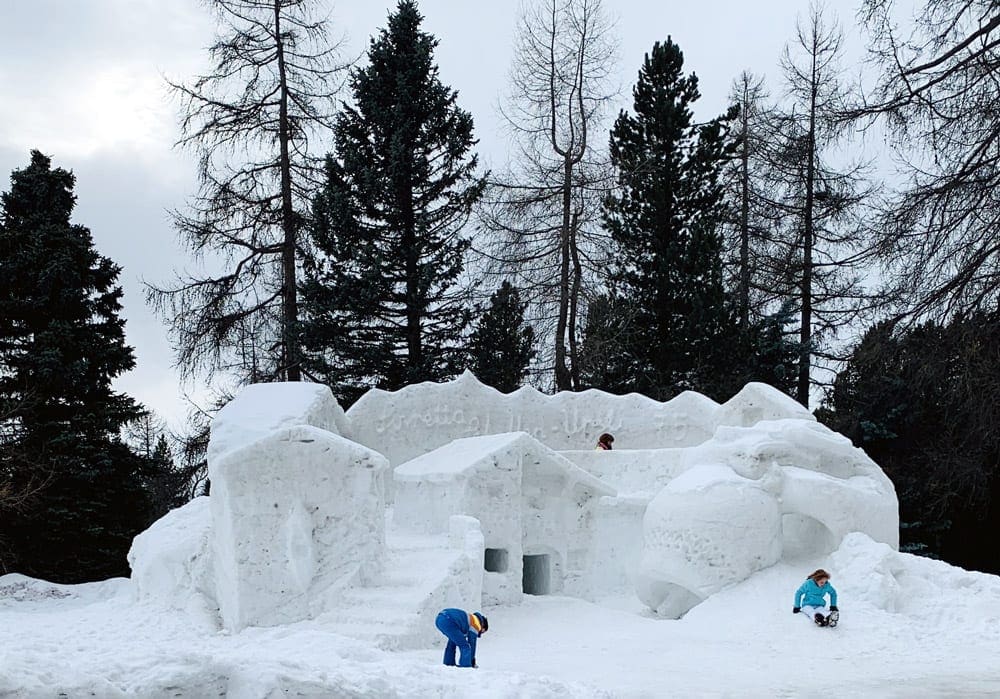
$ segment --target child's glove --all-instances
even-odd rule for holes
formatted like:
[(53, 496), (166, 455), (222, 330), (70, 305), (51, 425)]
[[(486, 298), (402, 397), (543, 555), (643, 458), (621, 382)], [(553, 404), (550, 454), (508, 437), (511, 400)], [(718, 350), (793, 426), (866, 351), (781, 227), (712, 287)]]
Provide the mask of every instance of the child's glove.
[(833, 611), (839, 611), (838, 606), (836, 605), (831, 605), (830, 610)]
[(801, 608), (796, 606), (797, 607), (793, 607), (793, 614), (798, 613), (799, 613)]

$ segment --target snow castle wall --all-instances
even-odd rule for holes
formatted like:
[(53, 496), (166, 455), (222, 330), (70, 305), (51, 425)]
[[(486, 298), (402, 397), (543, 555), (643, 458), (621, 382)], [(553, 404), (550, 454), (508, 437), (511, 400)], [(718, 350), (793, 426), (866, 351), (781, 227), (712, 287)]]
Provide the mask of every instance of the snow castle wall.
[(271, 384), (250, 386), (221, 411), (213, 424), (209, 452), (209, 475), (211, 479), (212, 547), (215, 591), (224, 627), (235, 630), (251, 625), (267, 626), (299, 621), (321, 612), (338, 589), (378, 579), (385, 550), (383, 479), (387, 464), (383, 456), (329, 431), (337, 426), (336, 404), (327, 387), (313, 384)]
[(618, 444), (632, 448), (654, 448), (688, 446), (701, 443), (711, 436), (719, 406), (708, 398), (688, 391), (667, 403), (661, 403), (637, 394), (618, 396), (595, 390), (545, 395), (530, 387), (523, 387), (510, 394), (504, 394), (479, 382), (471, 373), (467, 372), (458, 379), (443, 383), (421, 383), (392, 392), (375, 389), (368, 392), (347, 411), (351, 438), (386, 455), (392, 465), (398, 465), (460, 438), (524, 431), (552, 450), (591, 449), (602, 432), (612, 432)]
[(602, 432), (614, 433), (617, 449), (657, 449), (695, 446), (710, 439), (719, 425), (750, 426), (761, 420), (784, 418), (815, 419), (807, 410), (786, 395), (765, 384), (751, 383), (722, 406), (700, 394), (688, 391), (664, 403), (634, 393), (620, 396), (594, 390), (547, 395), (527, 386), (506, 395), (482, 383), (468, 371), (452, 382), (415, 384), (393, 392), (371, 389), (346, 412), (350, 438), (382, 453), (395, 466), (461, 438), (524, 431), (552, 450), (592, 450)]

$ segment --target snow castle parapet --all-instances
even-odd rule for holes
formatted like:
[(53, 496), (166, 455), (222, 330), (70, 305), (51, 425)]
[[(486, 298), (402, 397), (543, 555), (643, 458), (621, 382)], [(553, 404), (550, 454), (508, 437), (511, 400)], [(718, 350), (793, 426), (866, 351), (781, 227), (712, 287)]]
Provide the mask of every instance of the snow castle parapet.
[(694, 446), (709, 440), (719, 425), (749, 426), (760, 420), (782, 418), (815, 419), (802, 406), (770, 386), (752, 382), (723, 406), (696, 392), (685, 392), (664, 403), (634, 393), (621, 396), (594, 390), (547, 395), (527, 386), (506, 395), (481, 383), (468, 371), (459, 378), (448, 382), (415, 384), (393, 392), (372, 389), (347, 411), (351, 438), (385, 455), (394, 467), (460, 438), (524, 431), (549, 448), (558, 451), (592, 448), (601, 432), (613, 432), (617, 445), (629, 449), (656, 449)]

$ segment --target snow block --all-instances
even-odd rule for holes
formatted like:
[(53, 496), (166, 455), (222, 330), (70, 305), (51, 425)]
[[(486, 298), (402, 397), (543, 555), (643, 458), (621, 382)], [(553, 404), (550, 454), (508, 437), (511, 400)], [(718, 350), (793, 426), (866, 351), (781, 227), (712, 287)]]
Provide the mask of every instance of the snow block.
[(336, 434), (345, 435), (349, 431), (347, 418), (327, 385), (302, 382), (275, 382), (248, 385), (242, 388), (235, 398), (217, 412), (212, 421), (208, 457), (210, 461), (278, 429), (301, 425), (310, 425)]
[(383, 456), (321, 428), (301, 425), (276, 430), (246, 445), (210, 459), (211, 497), (216, 593), (224, 626), (232, 631), (248, 626), (270, 626), (307, 619), (323, 611), (331, 595), (344, 586), (370, 583), (380, 575), (385, 545), (383, 477), (387, 464)]
[(646, 510), (643, 529), (644, 553), (635, 591), (645, 604), (663, 616), (678, 618), (696, 604), (728, 585), (742, 581), (758, 570), (776, 563), (781, 557), (781, 512), (776, 498), (765, 490), (760, 482), (745, 478), (722, 464), (691, 469), (674, 480), (655, 497)]

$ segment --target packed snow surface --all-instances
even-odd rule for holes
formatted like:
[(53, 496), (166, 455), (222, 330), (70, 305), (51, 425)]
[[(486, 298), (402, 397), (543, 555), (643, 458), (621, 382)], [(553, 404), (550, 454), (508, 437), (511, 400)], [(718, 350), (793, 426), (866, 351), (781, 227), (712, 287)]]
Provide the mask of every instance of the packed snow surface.
[[(193, 623), (190, 615), (136, 596), (133, 583), (123, 579), (78, 586), (55, 585), (15, 575), (0, 576), (0, 698), (35, 699), (84, 696), (161, 698), (226, 696), (235, 699), (276, 699), (280, 697), (469, 697), (478, 699), (536, 697), (788, 697), (807, 696), (868, 697), (990, 697), (1000, 695), (1000, 578), (901, 553), (860, 534), (850, 534), (830, 557), (777, 564), (719, 593), (678, 620), (653, 619), (632, 600), (610, 599), (595, 603), (560, 596), (526, 597), (523, 605), (485, 608), (491, 627), (479, 644), (478, 671), (442, 667), (442, 645), (400, 652), (385, 651), (335, 633), (322, 617), (281, 627), (245, 629), (233, 635)], [(840, 597), (841, 623), (837, 629), (822, 629), (791, 613), (793, 593), (808, 573), (820, 565), (831, 572)]]

